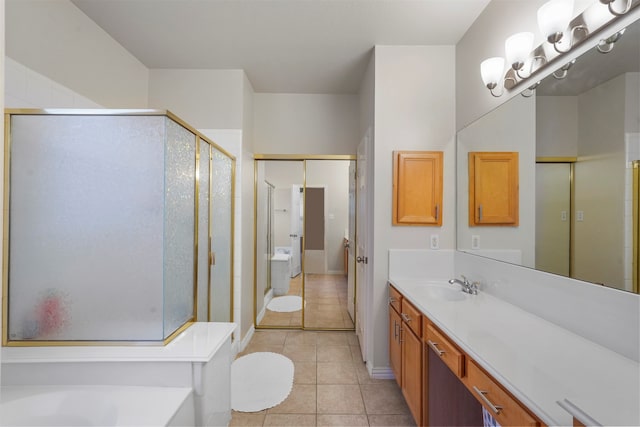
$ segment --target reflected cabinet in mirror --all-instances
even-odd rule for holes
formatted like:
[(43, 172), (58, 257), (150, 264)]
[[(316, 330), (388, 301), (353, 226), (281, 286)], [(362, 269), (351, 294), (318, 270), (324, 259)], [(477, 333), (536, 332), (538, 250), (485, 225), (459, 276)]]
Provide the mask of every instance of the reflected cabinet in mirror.
[(303, 158), (257, 159), (255, 168), (256, 178), (256, 254), (255, 302), (256, 324), (258, 328), (296, 328), (341, 330), (354, 328), (355, 264), (352, 249), (355, 236), (355, 161), (346, 156), (332, 156), (318, 159), (315, 155), (313, 159)]
[[(610, 52), (603, 55), (594, 47), (578, 58), (565, 77), (561, 79), (550, 76), (543, 80), (530, 97), (516, 96), (458, 133), (457, 170), (457, 246), (459, 250), (544, 271), (638, 293), (638, 207), (637, 162), (640, 156), (640, 22), (629, 26)], [(474, 224), (472, 201), (470, 153), (513, 152), (518, 153), (519, 222), (511, 227), (486, 225), (480, 228)], [(490, 197), (505, 201), (507, 197), (502, 190)]]

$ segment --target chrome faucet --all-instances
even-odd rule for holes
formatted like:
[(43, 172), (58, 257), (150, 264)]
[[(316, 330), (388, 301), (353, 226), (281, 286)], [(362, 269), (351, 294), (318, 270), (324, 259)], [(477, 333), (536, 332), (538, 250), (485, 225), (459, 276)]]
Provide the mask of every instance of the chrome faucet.
[(460, 284), (462, 292), (474, 295), (478, 295), (478, 283), (476, 282), (470, 283), (467, 278), (461, 274), (462, 280), (455, 278), (449, 280), (448, 282), (451, 284)]

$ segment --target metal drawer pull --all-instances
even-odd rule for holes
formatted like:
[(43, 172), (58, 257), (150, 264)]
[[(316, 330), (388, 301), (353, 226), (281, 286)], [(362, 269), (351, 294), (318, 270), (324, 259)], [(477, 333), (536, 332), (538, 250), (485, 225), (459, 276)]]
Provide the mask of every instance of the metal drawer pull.
[(408, 323), (410, 323), (411, 322), (411, 318), (405, 313), (401, 313), (401, 315), (404, 321)]
[(396, 299), (393, 297), (389, 297), (389, 304), (392, 304), (396, 302)]
[(437, 347), (438, 344), (430, 340), (427, 340), (428, 345), (440, 356), (442, 357), (446, 352), (442, 350)]
[(481, 390), (480, 390), (475, 386), (473, 386), (474, 391), (475, 391), (489, 408), (496, 414), (500, 414), (501, 410), (503, 409), (502, 406), (494, 405), (485, 395), (489, 392)]
[(481, 205), (480, 203), (479, 208), (479, 221), (482, 221), (483, 213), (482, 203)]

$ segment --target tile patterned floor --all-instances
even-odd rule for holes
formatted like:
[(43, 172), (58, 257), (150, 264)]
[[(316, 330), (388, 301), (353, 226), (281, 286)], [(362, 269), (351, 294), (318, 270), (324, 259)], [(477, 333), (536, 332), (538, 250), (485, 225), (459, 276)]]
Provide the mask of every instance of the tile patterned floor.
[(243, 354), (261, 351), (269, 351), (285, 355), (294, 362), (295, 369), (293, 390), (284, 402), (272, 408), (256, 413), (233, 412), (231, 426), (416, 426), (395, 380), (378, 380), (370, 378), (361, 357), (358, 341), (354, 332), (261, 330), (256, 332)]
[[(307, 274), (305, 280), (305, 301), (304, 318), (305, 328), (320, 329), (354, 329), (354, 324), (347, 310), (347, 278), (343, 275), (329, 275)], [(264, 316), (260, 322), (259, 326), (298, 327), (302, 327), (302, 311), (287, 313), (275, 312), (267, 309)], [(291, 279), (288, 295), (302, 295), (302, 275)]]

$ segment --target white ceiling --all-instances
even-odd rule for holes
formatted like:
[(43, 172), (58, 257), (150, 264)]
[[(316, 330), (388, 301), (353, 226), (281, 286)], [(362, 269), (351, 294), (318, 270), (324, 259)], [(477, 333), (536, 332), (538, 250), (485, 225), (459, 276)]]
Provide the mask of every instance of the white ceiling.
[(356, 93), (358, 89), (374, 45), (455, 45), (490, 0), (71, 0), (74, 4), (149, 68), (232, 69), (244, 69), (257, 92), (308, 93)]

